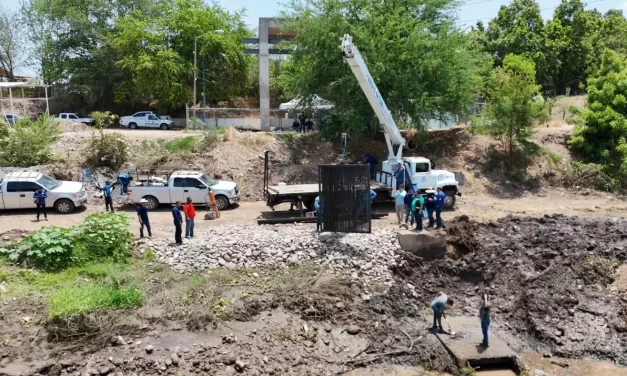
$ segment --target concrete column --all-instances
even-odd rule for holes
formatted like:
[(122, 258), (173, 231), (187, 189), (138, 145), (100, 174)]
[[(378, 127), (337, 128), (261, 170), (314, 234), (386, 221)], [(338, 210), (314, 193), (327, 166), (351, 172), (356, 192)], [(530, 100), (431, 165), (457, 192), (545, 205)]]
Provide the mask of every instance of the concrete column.
[(270, 18), (260, 18), (259, 23), (259, 89), (261, 126), (261, 130), (268, 131), (270, 130), (270, 93), (269, 86), (270, 82), (269, 73), (269, 34)]

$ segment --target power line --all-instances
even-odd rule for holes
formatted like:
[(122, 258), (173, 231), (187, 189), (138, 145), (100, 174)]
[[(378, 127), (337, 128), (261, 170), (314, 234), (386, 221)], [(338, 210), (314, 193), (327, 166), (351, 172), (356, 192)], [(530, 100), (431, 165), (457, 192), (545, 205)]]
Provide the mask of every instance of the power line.
[[(473, 22), (485, 20), (490, 20), (496, 17), (487, 17), (483, 18), (459, 21), (463, 24), (470, 22)], [(585, 3), (585, 6), (591, 4), (603, 2), (609, 0), (595, 0)], [(477, 2), (465, 4), (466, 5), (468, 5), (482, 3), (490, 1), (494, 1), (492, 0), (482, 0)], [(554, 6), (556, 7), (541, 8), (540, 11), (550, 10), (554, 10), (559, 6)]]

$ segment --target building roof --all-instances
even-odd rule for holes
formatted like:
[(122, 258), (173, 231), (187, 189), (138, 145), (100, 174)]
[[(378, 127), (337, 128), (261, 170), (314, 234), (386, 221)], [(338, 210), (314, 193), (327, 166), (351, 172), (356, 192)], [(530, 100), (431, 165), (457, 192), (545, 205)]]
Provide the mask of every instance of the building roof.
[(26, 82), (0, 82), (0, 88), (5, 88), (24, 87), (49, 87), (50, 85)]

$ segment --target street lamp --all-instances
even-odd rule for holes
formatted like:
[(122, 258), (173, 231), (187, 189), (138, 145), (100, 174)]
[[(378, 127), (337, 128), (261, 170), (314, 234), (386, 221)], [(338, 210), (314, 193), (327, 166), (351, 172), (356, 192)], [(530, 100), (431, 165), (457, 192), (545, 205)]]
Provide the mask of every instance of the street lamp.
[(217, 30), (213, 30), (198, 36), (194, 38), (194, 75), (193, 96), (193, 101), (192, 108), (195, 104), (196, 98), (197, 91), (196, 93), (197, 77), (197, 40), (202, 37), (211, 33), (222, 34), (224, 33), (224, 30), (219, 29)]

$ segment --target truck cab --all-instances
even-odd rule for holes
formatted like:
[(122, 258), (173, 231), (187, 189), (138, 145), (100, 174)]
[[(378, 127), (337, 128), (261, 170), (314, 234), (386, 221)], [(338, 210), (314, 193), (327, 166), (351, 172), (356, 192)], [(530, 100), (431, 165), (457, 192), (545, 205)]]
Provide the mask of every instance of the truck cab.
[(95, 121), (92, 118), (78, 114), (74, 113), (60, 113), (56, 118), (56, 120), (63, 121), (69, 121), (75, 123), (80, 123), (88, 125), (93, 125)]
[(125, 116), (120, 119), (120, 125), (123, 127), (132, 129), (143, 128), (154, 128), (158, 129), (167, 130), (172, 128), (174, 124), (172, 120), (164, 119), (152, 113), (142, 112), (144, 113), (137, 113), (131, 116)]
[[(460, 195), (458, 190), (459, 182), (457, 181), (454, 173), (444, 170), (435, 169), (435, 164), (429, 159), (422, 157), (402, 157), (402, 163), (405, 168), (407, 173), (406, 178), (408, 177), (410, 181), (406, 181), (406, 185), (411, 185), (416, 192), (424, 192), (429, 189), (435, 189), (440, 187), (447, 196), (444, 203), (447, 208), (454, 206), (456, 200), (456, 196)], [(377, 174), (377, 181), (385, 184), (391, 188), (391, 195), (393, 196), (396, 190), (396, 180), (394, 176), (398, 164), (396, 160), (385, 160), (382, 165), (383, 172)]]
[(53, 208), (58, 212), (62, 214), (68, 214), (74, 211), (75, 208), (83, 206), (87, 201), (87, 194), (82, 183), (69, 181), (59, 181), (51, 178), (37, 171), (31, 170), (9, 172), (0, 178), (0, 209), (32, 209), (36, 207), (34, 203), (33, 194), (42, 186), (48, 193), (48, 198), (45, 206)]

